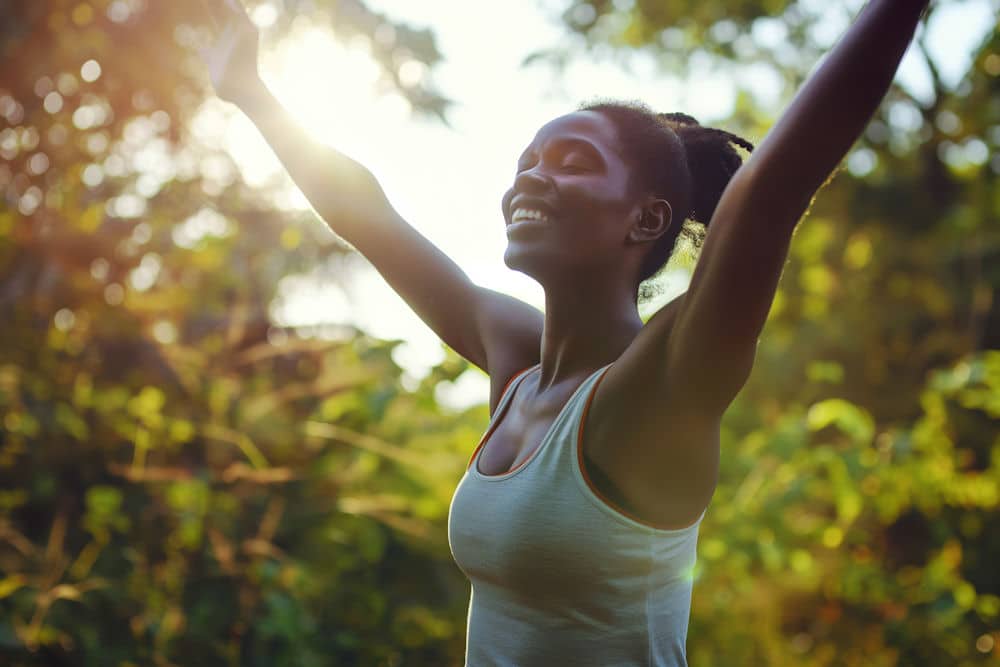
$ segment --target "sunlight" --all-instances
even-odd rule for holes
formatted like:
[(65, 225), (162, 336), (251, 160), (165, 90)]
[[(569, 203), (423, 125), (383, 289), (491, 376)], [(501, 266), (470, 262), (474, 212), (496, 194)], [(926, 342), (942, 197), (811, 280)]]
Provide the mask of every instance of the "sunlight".
[[(398, 138), (385, 128), (395, 128), (409, 121), (410, 104), (396, 92), (381, 92), (386, 87), (379, 66), (371, 57), (366, 38), (357, 38), (346, 44), (339, 41), (333, 30), (305, 23), (294, 27), (289, 35), (273, 48), (262, 52), (260, 65), (261, 75), (270, 90), (311, 137), (346, 154), (372, 169), (387, 162), (399, 148)], [(249, 119), (233, 109), (220, 108), (218, 102), (205, 105), (194, 125), (204, 126), (200, 137), (214, 144), (212, 137), (223, 137), (222, 142), (238, 164), (248, 184), (257, 185), (286, 181), (283, 168)], [(282, 204), (296, 208), (307, 208), (307, 202), (294, 186), (280, 198)], [(264, 27), (273, 21), (273, 17), (255, 12), (254, 20)]]
[(357, 38), (346, 45), (337, 40), (332, 30), (311, 26), (297, 29), (272, 52), (265, 55), (262, 62), (262, 75), (275, 94), (309, 132), (319, 140), (351, 153), (358, 151), (368, 154), (381, 152), (388, 147), (380, 144), (379, 126), (407, 120), (409, 112), (409, 104), (399, 94), (379, 94), (380, 69), (369, 53), (367, 40)]
[[(404, 208), (419, 195), (414, 178), (405, 178), (411, 169), (400, 172), (399, 155), (431, 154), (440, 128), (426, 134), (415, 130), (408, 101), (385, 84), (383, 71), (371, 56), (366, 38), (341, 42), (333, 30), (303, 23), (273, 48), (261, 53), (260, 72), (269, 89), (310, 136), (345, 153), (370, 169), (383, 181), (398, 185), (386, 188)], [(365, 262), (352, 262), (358, 265), (340, 275), (336, 286), (319, 279), (302, 277), (288, 284), (272, 315), (282, 326), (304, 326), (352, 324), (383, 338), (405, 337), (409, 343), (394, 350), (393, 357), (413, 373), (413, 383), (444, 356), (437, 338)], [(215, 103), (206, 106), (194, 126), (205, 141), (223, 135), (222, 142), (238, 164), (248, 185), (278, 185), (278, 205), (294, 208), (309, 208), (304, 195), (291, 183), (279, 161), (249, 119), (241, 113)], [(415, 84), (426, 74), (411, 61), (400, 65), (400, 79)], [(263, 28), (274, 20), (272, 16), (254, 13), (253, 18)], [(475, 392), (477, 401), (488, 393), (488, 385)]]
[[(524, 274), (511, 272), (502, 263), (505, 242), (499, 197), (509, 185), (517, 153), (543, 123), (597, 94), (630, 99), (641, 95), (655, 106), (717, 116), (730, 112), (734, 97), (723, 80), (704, 74), (688, 89), (670, 77), (657, 77), (649, 65), (641, 76), (630, 75), (611, 63), (574, 63), (561, 77), (561, 85), (540, 69), (524, 69), (521, 64), (532, 45), (557, 39), (552, 26), (537, 20), (537, 9), (525, 4), (508, 15), (485, 15), (472, 5), (445, 3), (439, 8), (436, 26), (445, 54), (476, 53), (476, 58), (449, 57), (432, 73), (439, 87), (457, 102), (448, 112), (449, 124), (412, 116), (409, 103), (387, 84), (384, 73), (371, 56), (366, 37), (346, 38), (332, 28), (296, 19), (288, 35), (261, 53), (260, 71), (269, 88), (310, 136), (358, 160), (376, 175), (395, 208), (412, 225), (456, 261), (477, 284), (499, 290), (540, 307), (544, 299), (540, 287)], [(392, 355), (414, 379), (421, 376), (444, 355), (439, 341), (377, 273), (361, 261), (354, 275), (338, 277), (338, 288), (317, 284), (307, 289), (300, 283), (273, 314), (285, 326), (314, 325), (318, 319), (331, 324), (354, 324), (378, 338), (405, 338)], [(247, 117), (218, 101), (204, 106), (202, 123), (195, 124), (201, 137), (212, 144), (223, 144), (239, 167), (248, 185), (276, 186), (279, 206), (309, 208), (304, 196), (292, 185), (277, 159)], [(484, 376), (467, 379), (444, 402), (486, 400), (489, 391)], [(497, 33), (517, 31), (523, 38), (516, 48), (484, 51), (479, 47)], [(430, 73), (414, 61), (399, 63), (399, 79), (404, 85), (417, 85)], [(667, 275), (658, 304), (682, 290), (687, 278), (686, 270)], [(262, 3), (251, 17), (265, 33), (276, 20), (271, 3)], [(406, 18), (423, 23), (422, 12)]]

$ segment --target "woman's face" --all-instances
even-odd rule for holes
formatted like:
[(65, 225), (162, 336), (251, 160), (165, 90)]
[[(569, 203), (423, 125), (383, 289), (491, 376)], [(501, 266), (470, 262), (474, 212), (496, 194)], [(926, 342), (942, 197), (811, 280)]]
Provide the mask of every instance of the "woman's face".
[(532, 276), (544, 284), (551, 277), (562, 277), (582, 271), (618, 271), (624, 268), (622, 258), (629, 228), (642, 211), (640, 197), (632, 188), (629, 167), (625, 161), (615, 127), (609, 119), (598, 112), (580, 111), (557, 118), (543, 126), (519, 159), (514, 183), (501, 200), (509, 245), (503, 258), (507, 266)]

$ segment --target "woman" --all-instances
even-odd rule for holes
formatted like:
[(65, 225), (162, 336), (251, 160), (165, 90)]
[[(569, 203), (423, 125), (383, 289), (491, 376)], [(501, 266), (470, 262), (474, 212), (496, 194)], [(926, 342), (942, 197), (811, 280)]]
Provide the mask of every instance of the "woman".
[[(599, 103), (543, 125), (521, 156), (512, 187), (501, 200), (509, 240), (504, 263), (536, 279), (545, 289), (545, 312), (471, 283), (462, 270), (397, 215), (366, 168), (308, 139), (261, 84), (256, 69), (257, 33), (235, 0), (214, 0), (213, 9), (224, 27), (206, 59), (217, 93), (236, 104), (255, 122), (322, 218), (366, 256), (442, 340), (490, 375), (492, 420), (452, 500), (448, 534), (455, 560), (472, 581), (466, 656), (468, 665), (683, 665), (698, 525), (716, 487), (721, 416), (747, 379), (794, 228), (815, 194), (855, 141), (885, 94), (927, 0), (872, 0), (744, 165), (732, 145), (753, 146), (730, 134), (701, 126), (683, 114), (657, 115), (636, 104)], [(635, 307), (639, 284), (664, 264), (688, 218), (707, 224), (707, 235), (689, 289), (643, 324)]]

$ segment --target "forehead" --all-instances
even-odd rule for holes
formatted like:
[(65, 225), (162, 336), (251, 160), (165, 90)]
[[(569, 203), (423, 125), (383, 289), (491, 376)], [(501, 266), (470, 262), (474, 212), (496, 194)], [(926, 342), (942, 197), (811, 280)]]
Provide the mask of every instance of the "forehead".
[(608, 118), (599, 112), (591, 111), (577, 111), (554, 119), (542, 126), (536, 134), (528, 149), (539, 147), (552, 140), (576, 140), (590, 143), (603, 152), (608, 152), (621, 155), (620, 144), (615, 126)]

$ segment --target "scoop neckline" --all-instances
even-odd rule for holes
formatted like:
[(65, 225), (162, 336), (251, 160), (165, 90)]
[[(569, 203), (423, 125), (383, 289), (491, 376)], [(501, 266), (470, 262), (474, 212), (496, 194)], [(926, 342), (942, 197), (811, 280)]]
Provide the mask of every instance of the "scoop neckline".
[(517, 390), (521, 384), (536, 368), (540, 369), (541, 365), (537, 364), (526, 370), (522, 376), (512, 388), (509, 397), (504, 404), (496, 419), (492, 422), (479, 447), (471, 468), (479, 478), (488, 481), (499, 481), (509, 478), (527, 467), (548, 444), (552, 438), (555, 427), (563, 418), (570, 405), (574, 402), (581, 390), (597, 375), (611, 364), (609, 363), (587, 376), (573, 392), (559, 411), (538, 445), (530, 455), (513, 469), (494, 475), (487, 474), (480, 471), (479, 463), (493, 433), (506, 416)]

